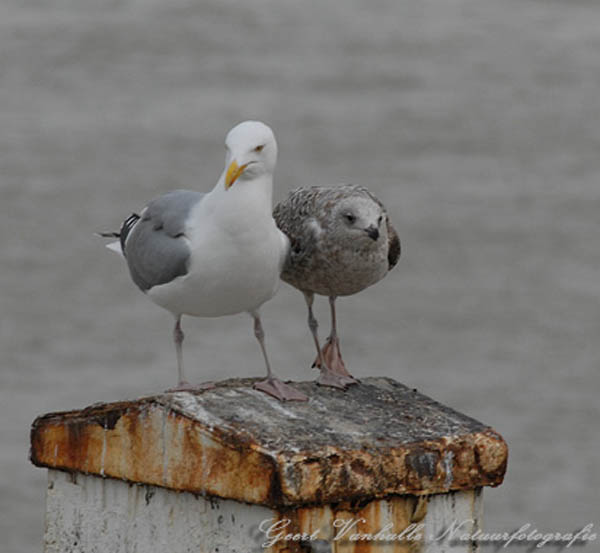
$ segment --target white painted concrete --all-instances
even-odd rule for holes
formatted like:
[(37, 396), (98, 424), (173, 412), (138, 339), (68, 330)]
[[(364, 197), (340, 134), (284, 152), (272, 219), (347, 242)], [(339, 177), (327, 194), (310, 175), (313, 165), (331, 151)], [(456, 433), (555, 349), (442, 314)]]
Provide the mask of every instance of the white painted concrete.
[[(259, 530), (261, 523), (278, 516), (276, 512), (266, 507), (241, 503), (235, 501), (201, 497), (185, 492), (180, 493), (154, 486), (130, 484), (124, 481), (49, 470), (44, 553), (251, 553), (280, 551), (276, 548), (262, 548), (267, 536)], [(476, 550), (470, 542), (452, 542), (436, 539), (448, 529), (460, 524), (460, 536), (475, 530), (481, 525), (482, 499), (479, 489), (429, 496), (426, 500), (426, 514), (423, 520), (415, 513), (415, 525), (419, 528), (425, 539), (423, 553), (472, 553)], [(332, 541), (328, 544), (321, 540), (313, 542), (313, 552), (352, 553), (354, 549), (353, 543)], [(331, 527), (334, 517), (321, 511), (318, 524), (326, 520), (330, 528), (323, 528), (318, 534), (319, 538), (331, 539), (335, 531)], [(373, 544), (373, 551), (378, 553), (399, 551), (397, 543)], [(386, 524), (392, 510), (379, 521)]]
[(474, 536), (477, 530), (481, 529), (483, 517), (483, 489), (478, 489), (446, 494), (437, 494), (429, 497), (428, 512), (424, 520), (425, 526), (425, 553), (475, 553), (480, 550), (476, 543), (467, 538)]
[(258, 527), (261, 521), (273, 517), (272, 510), (259, 506), (250, 506), (230, 500), (211, 500), (185, 492), (179, 493), (160, 487), (130, 484), (122, 481), (78, 474), (74, 475), (49, 469), (44, 546), (44, 553), (177, 553), (181, 552), (200, 553), (251, 553), (264, 550), (259, 546), (262, 542)]

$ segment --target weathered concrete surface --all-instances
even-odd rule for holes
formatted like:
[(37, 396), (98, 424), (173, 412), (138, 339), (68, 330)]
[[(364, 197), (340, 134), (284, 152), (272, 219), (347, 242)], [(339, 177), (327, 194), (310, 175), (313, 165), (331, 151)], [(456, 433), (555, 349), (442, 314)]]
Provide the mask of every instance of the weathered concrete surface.
[[(423, 520), (423, 536), (422, 549), (423, 553), (476, 553), (481, 550), (487, 553), (494, 549), (483, 547), (472, 539), (476, 534), (478, 530), (482, 530), (483, 520), (483, 490), (480, 488), (469, 492), (440, 494), (428, 496), (427, 513)], [(375, 549), (372, 553), (380, 553)]]
[(182, 553), (191, 551), (199, 553), (472, 553), (477, 550), (469, 541), (450, 543), (450, 534), (444, 534), (453, 523), (461, 522), (461, 534), (472, 533), (481, 523), (481, 489), (422, 496), (395, 496), (364, 503), (345, 502), (280, 510), (228, 500), (176, 492), (152, 485), (137, 485), (117, 480), (52, 470), (48, 472), (48, 485), (44, 553)]
[(295, 384), (311, 398), (308, 403), (281, 403), (251, 388), (254, 379), (237, 379), (220, 382), (216, 389), (197, 394), (171, 393), (129, 401), (95, 405), (82, 410), (49, 414), (34, 420), (31, 433), (31, 460), (35, 465), (114, 478), (275, 507), (348, 501), (358, 502), (400, 494), (423, 495), (501, 484), (507, 464), (507, 446), (501, 437), (490, 428), (388, 378), (368, 378), (346, 392), (320, 387), (311, 382)]

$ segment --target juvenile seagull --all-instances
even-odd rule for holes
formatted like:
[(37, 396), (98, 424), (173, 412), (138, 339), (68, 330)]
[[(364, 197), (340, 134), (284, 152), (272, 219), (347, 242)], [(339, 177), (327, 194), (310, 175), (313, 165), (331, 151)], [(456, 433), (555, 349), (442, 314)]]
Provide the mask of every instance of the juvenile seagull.
[[(335, 299), (339, 296), (352, 295), (378, 282), (396, 265), (400, 255), (400, 241), (389, 220), (383, 204), (363, 186), (348, 184), (332, 188), (324, 187), (299, 188), (291, 192), (288, 198), (275, 207), (274, 216), (277, 225), (291, 240), (291, 248), (281, 276), (283, 280), (303, 292), (308, 308), (308, 324), (316, 346), (317, 356), (314, 365), (322, 370), (317, 383), (344, 389), (357, 381), (348, 372), (342, 359), (336, 325)], [(331, 312), (331, 331), (324, 348), (320, 347), (317, 331), (318, 325), (312, 310), (314, 294), (328, 295)]]
[(139, 215), (133, 214), (125, 220), (119, 233), (107, 233), (103, 236), (117, 236), (120, 241), (107, 245), (125, 255), (132, 280), (154, 302), (172, 313), (175, 319), (174, 336), (178, 369), (178, 390), (193, 389), (184, 378), (182, 346), (184, 336), (181, 326), (181, 316), (215, 317), (247, 312), (254, 318), (254, 331), (266, 363), (267, 379), (255, 384), (256, 388), (281, 400), (307, 400), (306, 396), (273, 376), (266, 351), (259, 307), (274, 296), (278, 287), (279, 276), (289, 248), (289, 240), (276, 226), (271, 213), (272, 206), (273, 172), (276, 164), (277, 146), (272, 130), (260, 121), (246, 121), (233, 128), (226, 137), (226, 166), (214, 189), (206, 194), (188, 190), (175, 190), (152, 200)]

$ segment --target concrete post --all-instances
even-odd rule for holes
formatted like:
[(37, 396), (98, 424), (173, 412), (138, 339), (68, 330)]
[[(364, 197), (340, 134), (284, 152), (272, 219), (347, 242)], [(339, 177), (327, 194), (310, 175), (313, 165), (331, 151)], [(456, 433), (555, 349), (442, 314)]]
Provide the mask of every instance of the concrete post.
[[(252, 388), (253, 379), (236, 379), (219, 383), (216, 389), (196, 394), (178, 392), (115, 403), (94, 405), (82, 410), (47, 414), (34, 421), (31, 433), (31, 461), (48, 469), (45, 553), (159, 553), (251, 553), (256, 552), (375, 553), (457, 553), (477, 551), (477, 545), (463, 537), (474, 533), (482, 524), (482, 486), (501, 484), (507, 464), (507, 445), (495, 431), (388, 378), (367, 378), (344, 393), (307, 382), (296, 385), (312, 399), (307, 403), (281, 403)], [(452, 532), (460, 524), (460, 539)]]

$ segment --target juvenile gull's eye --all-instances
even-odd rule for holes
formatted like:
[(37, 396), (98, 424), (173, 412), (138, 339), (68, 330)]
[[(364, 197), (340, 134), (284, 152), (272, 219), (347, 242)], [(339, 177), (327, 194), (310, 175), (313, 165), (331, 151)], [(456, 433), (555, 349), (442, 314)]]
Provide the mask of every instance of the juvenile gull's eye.
[(345, 213), (347, 214), (344, 214), (345, 219), (349, 222), (348, 223), (352, 224), (355, 222), (356, 218), (353, 214), (349, 213)]

